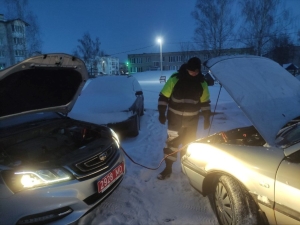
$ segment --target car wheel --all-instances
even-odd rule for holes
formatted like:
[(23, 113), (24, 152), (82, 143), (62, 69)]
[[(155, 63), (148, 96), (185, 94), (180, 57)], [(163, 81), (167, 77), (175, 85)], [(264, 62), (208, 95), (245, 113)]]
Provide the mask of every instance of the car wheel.
[(144, 114), (144, 103), (141, 108), (140, 115), (141, 116), (145, 115)]
[(138, 112), (134, 118), (134, 124), (133, 122), (131, 131), (128, 132), (128, 136), (130, 137), (134, 137), (138, 136), (140, 127), (140, 115), (139, 117)]
[(212, 198), (212, 205), (215, 212), (218, 220), (221, 225), (225, 225), (230, 224), (235, 225), (254, 224), (258, 224), (258, 209), (254, 201), (246, 190), (233, 178), (229, 176), (221, 175), (217, 180), (214, 186), (214, 192)]

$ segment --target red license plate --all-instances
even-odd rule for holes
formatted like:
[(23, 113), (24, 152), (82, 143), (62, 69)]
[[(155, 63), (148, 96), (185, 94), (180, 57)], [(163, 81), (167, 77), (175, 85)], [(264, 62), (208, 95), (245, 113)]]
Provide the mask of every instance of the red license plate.
[(124, 162), (123, 162), (120, 164), (112, 171), (99, 181), (97, 182), (98, 192), (99, 193), (103, 192), (104, 191), (117, 179), (124, 173)]

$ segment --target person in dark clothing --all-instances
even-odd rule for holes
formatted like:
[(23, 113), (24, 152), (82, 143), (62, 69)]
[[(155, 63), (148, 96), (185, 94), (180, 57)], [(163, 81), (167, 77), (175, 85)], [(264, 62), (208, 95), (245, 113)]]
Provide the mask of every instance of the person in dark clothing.
[[(204, 129), (207, 129), (210, 125), (210, 95), (208, 86), (201, 72), (201, 59), (194, 57), (189, 59), (187, 63), (181, 66), (177, 73), (172, 74), (160, 92), (158, 101), (159, 121), (161, 124), (165, 124), (167, 120), (168, 129), (167, 129), (168, 137), (163, 151), (165, 156), (177, 151), (180, 145), (185, 145), (195, 140), (198, 126), (199, 113), (201, 111), (204, 118)], [(165, 160), (166, 168), (158, 175), (158, 179), (163, 180), (171, 176), (172, 170), (172, 165), (177, 159), (177, 152), (167, 157)]]

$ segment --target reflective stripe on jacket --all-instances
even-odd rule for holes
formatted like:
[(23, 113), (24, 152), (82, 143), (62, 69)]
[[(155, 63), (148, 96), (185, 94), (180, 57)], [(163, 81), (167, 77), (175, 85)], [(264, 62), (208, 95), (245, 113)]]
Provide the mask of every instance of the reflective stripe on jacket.
[(190, 126), (194, 123), (198, 123), (199, 111), (201, 110), (205, 115), (205, 112), (210, 113), (210, 96), (208, 86), (203, 77), (200, 75), (194, 77), (187, 75), (179, 79), (176, 72), (169, 78), (161, 91), (158, 104), (158, 109), (160, 113), (165, 113), (168, 106), (167, 118), (168, 118), (168, 125), (177, 129), (177, 127), (186, 126)]

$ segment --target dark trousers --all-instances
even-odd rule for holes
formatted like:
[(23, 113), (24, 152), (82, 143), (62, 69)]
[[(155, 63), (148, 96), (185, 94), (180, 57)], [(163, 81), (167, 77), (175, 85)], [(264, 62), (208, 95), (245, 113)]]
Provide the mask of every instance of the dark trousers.
[[(166, 144), (164, 150), (164, 154), (165, 156), (174, 153), (175, 154), (173, 154), (167, 157), (166, 159), (168, 159), (174, 162), (177, 160), (177, 153), (174, 152), (178, 150), (180, 145), (181, 148), (185, 146), (187, 144), (195, 140), (196, 140), (196, 135), (197, 131), (198, 123), (187, 127), (182, 127), (178, 130), (171, 130), (168, 126), (168, 139), (166, 140)], [(180, 151), (180, 152), (181, 157), (184, 153), (184, 149)]]

